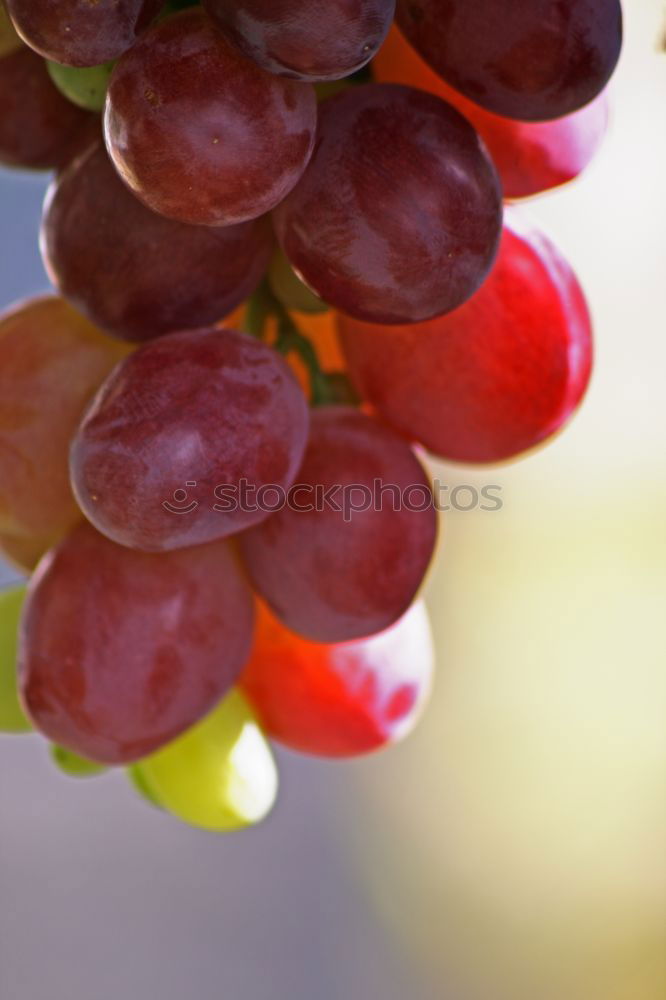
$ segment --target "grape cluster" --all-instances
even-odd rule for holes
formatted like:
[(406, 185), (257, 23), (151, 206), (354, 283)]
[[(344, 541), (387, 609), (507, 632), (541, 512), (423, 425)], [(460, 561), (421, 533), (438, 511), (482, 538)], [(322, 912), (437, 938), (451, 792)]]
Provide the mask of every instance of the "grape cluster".
[(0, 551), (32, 578), (0, 594), (0, 730), (41, 732), (51, 743), (52, 759), (67, 775), (88, 776), (121, 766), (139, 795), (196, 827), (224, 831), (255, 823), (269, 812), (278, 786), (269, 740), (308, 754), (343, 758), (391, 745), (411, 730), (430, 692), (434, 651), (420, 589), (435, 550), (438, 520), (429, 477), (414, 446), (450, 462), (491, 463), (516, 458), (557, 433), (584, 396), (592, 365), (591, 323), (583, 291), (561, 252), (506, 202), (541, 193), (577, 176), (594, 156), (609, 113), (604, 89), (621, 51), (621, 10), (615, 0), (301, 0), (95, 0), (0, 0), (0, 163), (55, 172), (42, 213), (41, 250), (56, 292), (23, 302), (0, 315)]

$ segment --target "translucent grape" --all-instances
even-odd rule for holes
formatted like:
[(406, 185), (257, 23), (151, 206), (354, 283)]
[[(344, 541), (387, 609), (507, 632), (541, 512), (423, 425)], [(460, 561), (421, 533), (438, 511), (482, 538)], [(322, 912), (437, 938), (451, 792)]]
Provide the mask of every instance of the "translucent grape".
[(334, 757), (354, 756), (374, 751), (397, 742), (410, 732), (419, 718), (430, 693), (434, 653), (427, 613), (422, 602), (417, 602), (389, 629), (369, 638), (329, 645), (310, 641), (288, 630), (271, 613), (265, 605), (260, 604), (252, 653), (239, 681), (270, 737), (299, 752)]
[(399, 327), (382, 327), (339, 317), (338, 325), (351, 376), (359, 392), (395, 428), (442, 458), (465, 462), (495, 462), (513, 458), (552, 436), (570, 417), (585, 392), (590, 375), (592, 355), (591, 322), (585, 299), (574, 273), (559, 251), (540, 233), (524, 225), (515, 211), (508, 214), (499, 257), (486, 283), (467, 304), (447, 316), (425, 323)]
[(251, 641), (253, 618), (252, 596), (232, 552), (225, 542), (159, 555), (140, 553), (114, 544), (83, 522), (41, 562), (31, 585), (22, 620), (19, 654), (19, 672), (23, 701), (34, 723), (49, 739), (95, 762), (114, 764), (132, 762), (163, 746), (203, 717), (229, 690), (247, 658)]
[(125, 346), (104, 336), (60, 298), (47, 296), (29, 300), (0, 315), (0, 545), (21, 564), (30, 568), (39, 556), (62, 537), (81, 516), (70, 487), (68, 462), (70, 442), (87, 405), (102, 382), (114, 366), (127, 352)]
[(134, 765), (133, 772), (138, 778), (143, 794), (184, 822), (197, 827), (216, 832), (230, 832), (258, 822), (266, 816), (275, 801), (278, 777), (272, 755), (246, 699), (238, 691), (232, 691), (205, 719), (164, 748)]

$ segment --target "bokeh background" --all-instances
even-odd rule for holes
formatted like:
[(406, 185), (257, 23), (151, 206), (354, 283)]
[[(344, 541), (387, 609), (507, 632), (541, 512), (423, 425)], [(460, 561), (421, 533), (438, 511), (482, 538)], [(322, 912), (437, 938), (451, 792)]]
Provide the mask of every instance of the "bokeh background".
[[(586, 404), (569, 429), (548, 448), (515, 465), (480, 471), (438, 466), (433, 470), (445, 484), (501, 485), (502, 511), (453, 513), (444, 518), (444, 543), (427, 591), (440, 655), (436, 696), (419, 730), (401, 747), (357, 763), (331, 764), (279, 753), (283, 785), (276, 811), (260, 829), (224, 838), (198, 833), (169, 820), (134, 797), (119, 774), (77, 783), (55, 772), (38, 737), (0, 737), (0, 997), (10, 1000), (330, 1000), (660, 1000), (666, 996), (666, 348), (666, 54), (658, 50), (665, 14), (659, 0), (627, 0), (627, 47), (614, 84), (613, 125), (601, 155), (582, 181), (526, 207), (567, 253), (588, 291), (597, 326), (597, 370)], [(0, 304), (47, 287), (35, 240), (45, 179), (0, 171)]]

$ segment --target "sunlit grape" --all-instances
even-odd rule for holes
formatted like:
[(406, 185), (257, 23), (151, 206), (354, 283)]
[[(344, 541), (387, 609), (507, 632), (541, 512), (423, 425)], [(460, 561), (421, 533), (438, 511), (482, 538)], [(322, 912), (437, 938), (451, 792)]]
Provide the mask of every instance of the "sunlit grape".
[(206, 718), (172, 743), (136, 764), (132, 772), (138, 776), (143, 790), (166, 810), (188, 824), (217, 832), (228, 832), (258, 822), (265, 817), (273, 805), (277, 790), (277, 772), (269, 747), (245, 698), (238, 691), (233, 691)]

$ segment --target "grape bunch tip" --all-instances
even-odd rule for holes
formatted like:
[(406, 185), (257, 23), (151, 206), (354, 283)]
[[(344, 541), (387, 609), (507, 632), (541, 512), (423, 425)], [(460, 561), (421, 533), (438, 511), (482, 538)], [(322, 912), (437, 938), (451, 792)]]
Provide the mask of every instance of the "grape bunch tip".
[(272, 742), (315, 757), (354, 757), (394, 745), (414, 729), (434, 683), (434, 647), (421, 587), (436, 554), (439, 516), (422, 452), (444, 461), (480, 465), (516, 460), (553, 437), (568, 422), (585, 395), (593, 363), (592, 326), (584, 292), (571, 266), (549, 238), (526, 223), (514, 203), (571, 182), (593, 161), (608, 123), (607, 85), (621, 52), (622, 14), (618, 0), (530, 0), (306, 0), (100, 1), (0, 0), (0, 165), (53, 174), (43, 208), (39, 247), (54, 291), (6, 307), (0, 318), (0, 391), (6, 415), (0, 427), (0, 553), (30, 579), (0, 592), (0, 731), (41, 734), (54, 767), (70, 778), (95, 778), (121, 768), (140, 799), (185, 823), (220, 834), (256, 824), (270, 812), (279, 788)]

